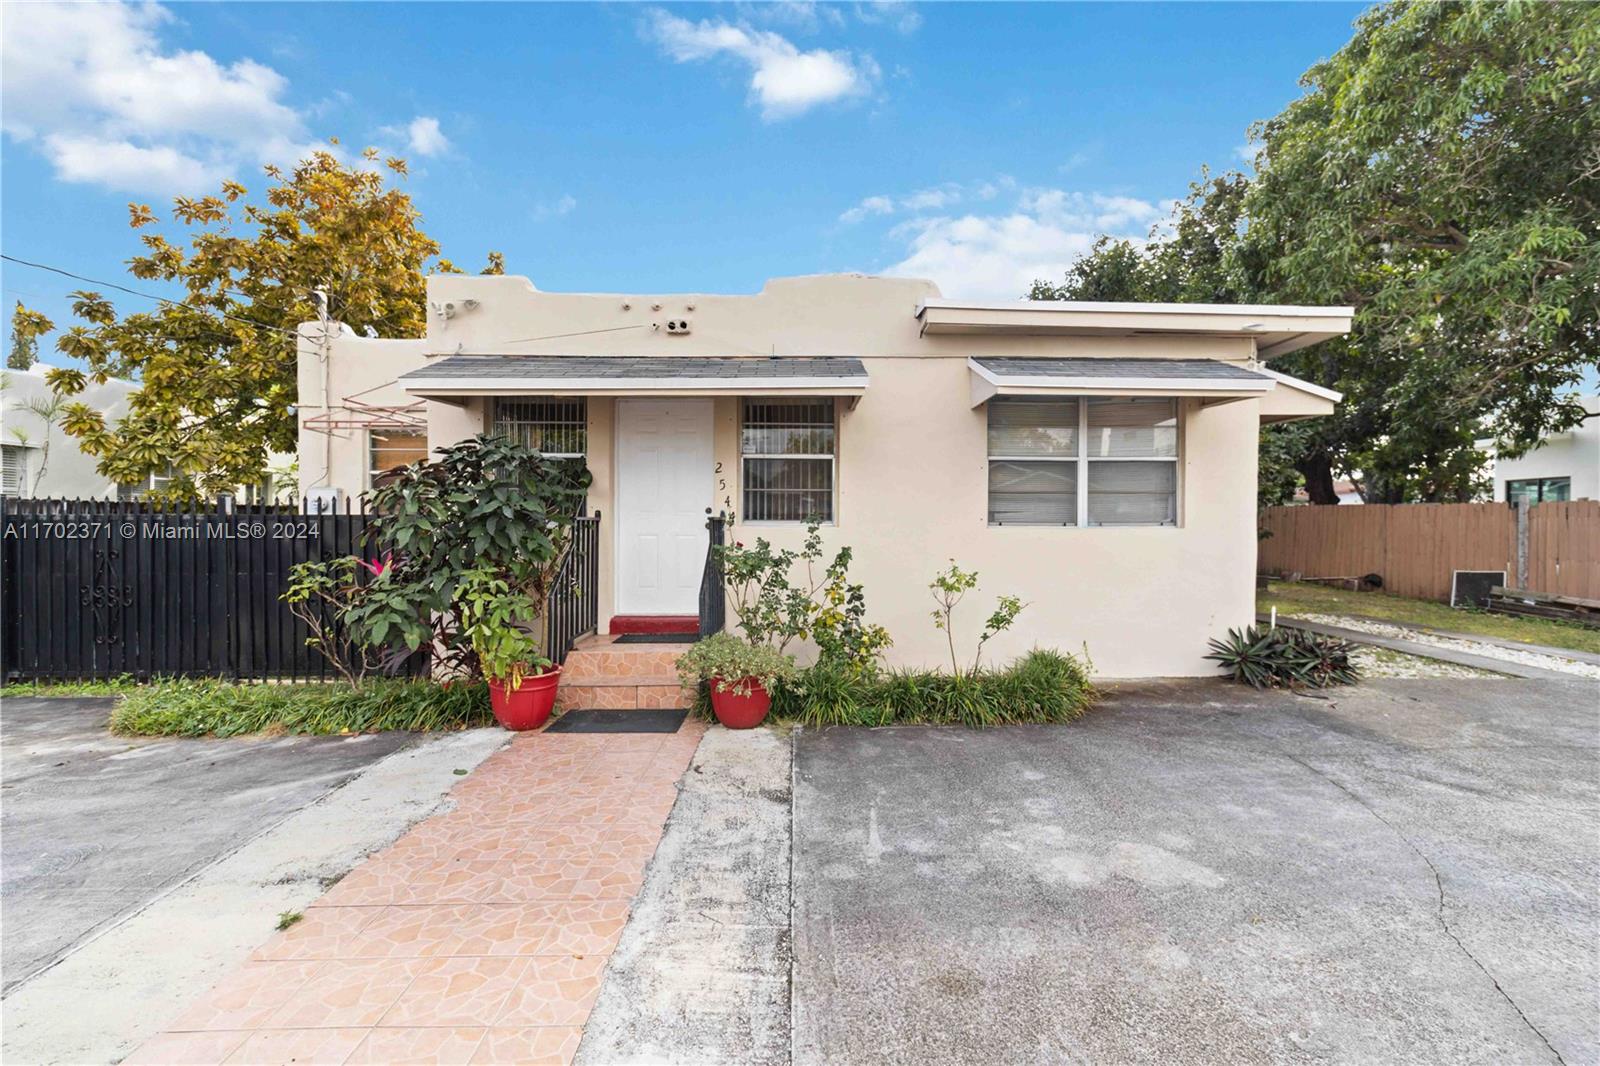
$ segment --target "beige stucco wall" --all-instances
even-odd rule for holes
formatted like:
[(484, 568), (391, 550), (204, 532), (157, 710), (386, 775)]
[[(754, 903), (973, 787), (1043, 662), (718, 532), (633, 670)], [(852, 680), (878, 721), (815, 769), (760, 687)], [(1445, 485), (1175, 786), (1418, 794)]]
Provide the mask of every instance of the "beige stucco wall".
[[(1037, 644), (1080, 653), (1086, 646), (1099, 675), (1112, 677), (1210, 674), (1205, 639), (1250, 622), (1254, 612), (1256, 401), (1201, 407), (1193, 400), (1183, 404), (1179, 527), (990, 527), (987, 523), (986, 410), (969, 408), (967, 372), (963, 360), (868, 360), (872, 385), (855, 410), (843, 413), (839, 423), (838, 522), (824, 533), (826, 547), (854, 546), (853, 576), (864, 584), (871, 619), (888, 627), (896, 642), (889, 654), (891, 664), (933, 666), (948, 662), (945, 638), (932, 627), (929, 582), (951, 559), (980, 574), (980, 586), (958, 613), (957, 644), (967, 656), (998, 594), (1016, 594), (1029, 603), (1014, 630), (990, 643), (990, 657), (1003, 662)], [(801, 529), (736, 525), (733, 536), (748, 543), (760, 535), (779, 545), (799, 547)], [(737, 470), (735, 436), (717, 450)]]
[[(341, 334), (331, 342), (324, 390), (321, 351), (307, 336), (301, 355), (302, 422), (339, 397), (361, 393), (368, 402), (405, 403), (395, 378), (440, 356), (458, 354), (713, 356), (855, 356), (863, 359), (872, 383), (856, 405), (838, 401), (837, 523), (824, 532), (829, 550), (848, 543), (856, 550), (852, 576), (865, 585), (871, 620), (887, 625), (896, 642), (888, 657), (894, 665), (936, 666), (948, 662), (944, 637), (931, 625), (928, 582), (952, 558), (981, 577), (958, 617), (958, 646), (969, 650), (997, 595), (1013, 593), (1029, 602), (1015, 630), (991, 643), (989, 659), (1002, 662), (1037, 644), (1090, 654), (1099, 676), (1210, 675), (1205, 641), (1253, 619), (1257, 434), (1263, 403), (1296, 415), (1323, 406), (1297, 396), (1207, 404), (1193, 398), (1181, 402), (1179, 527), (988, 527), (986, 410), (971, 406), (967, 358), (982, 355), (1253, 359), (1257, 343), (1249, 336), (1095, 334), (1055, 336), (1016, 334), (924, 335), (914, 311), (921, 300), (939, 295), (930, 282), (845, 276), (777, 279), (756, 295), (583, 295), (539, 293), (523, 277), (430, 277), (429, 335), (425, 341), (377, 341)], [(600, 612), (603, 632), (614, 610), (616, 400), (589, 398), (590, 507), (602, 512)], [(331, 437), (303, 432), (301, 468), (304, 485), (332, 484), (357, 493), (366, 485), (366, 434), (351, 431)], [(719, 507), (740, 511), (738, 398), (724, 394), (713, 403), (715, 468), (707, 472)], [(430, 444), (436, 448), (481, 431), (488, 400), (427, 403)], [(732, 536), (798, 547), (801, 528), (739, 525)], [(664, 321), (687, 317), (693, 325), (687, 336), (666, 334)]]

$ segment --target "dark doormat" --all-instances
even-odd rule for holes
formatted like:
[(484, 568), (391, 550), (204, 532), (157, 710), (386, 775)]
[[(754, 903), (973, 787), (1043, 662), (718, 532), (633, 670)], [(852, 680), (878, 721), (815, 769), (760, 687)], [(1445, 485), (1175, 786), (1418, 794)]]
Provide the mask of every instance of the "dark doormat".
[(665, 633), (657, 634), (631, 633), (617, 636), (615, 642), (621, 644), (672, 643), (694, 643), (700, 639), (697, 633)]
[(547, 727), (546, 732), (583, 733), (676, 733), (688, 715), (686, 710), (656, 709), (639, 710), (596, 709), (568, 711)]

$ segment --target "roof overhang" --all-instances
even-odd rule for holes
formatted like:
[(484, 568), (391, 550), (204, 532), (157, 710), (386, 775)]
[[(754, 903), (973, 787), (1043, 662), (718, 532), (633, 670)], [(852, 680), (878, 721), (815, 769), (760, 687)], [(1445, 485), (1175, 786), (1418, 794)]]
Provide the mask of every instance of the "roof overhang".
[(1100, 396), (1111, 397), (1174, 396), (1197, 397), (1214, 403), (1261, 397), (1274, 389), (1278, 383), (1266, 373), (1215, 360), (1109, 359), (1020, 359), (972, 357), (968, 360), (973, 408), (996, 396)]
[(1262, 399), (1259, 409), (1260, 422), (1264, 424), (1286, 422), (1333, 415), (1335, 405), (1342, 400), (1342, 393), (1289, 375), (1262, 368), (1260, 372), (1269, 375), (1279, 386)]
[(1254, 338), (1259, 358), (1272, 358), (1349, 332), (1354, 308), (1275, 305), (1180, 304), (1167, 303), (1022, 301), (981, 303), (947, 299), (926, 299), (915, 309), (923, 334), (973, 334), (1131, 336), (1180, 334)]
[(862, 396), (869, 384), (864, 366), (856, 359), (737, 357), (686, 358), (668, 357), (595, 357), (450, 356), (400, 377), (399, 382), (408, 395), (453, 402), (479, 396), (568, 395), (633, 397), (666, 396)]

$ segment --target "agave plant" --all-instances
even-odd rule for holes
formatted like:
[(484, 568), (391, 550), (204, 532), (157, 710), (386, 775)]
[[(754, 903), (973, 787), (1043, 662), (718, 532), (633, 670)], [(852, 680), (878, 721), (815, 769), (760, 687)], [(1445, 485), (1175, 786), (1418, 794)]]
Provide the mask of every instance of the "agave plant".
[(1258, 688), (1289, 686), (1323, 687), (1356, 682), (1360, 676), (1349, 659), (1350, 647), (1343, 641), (1290, 627), (1267, 629), (1251, 626), (1242, 631), (1230, 629), (1226, 639), (1208, 641), (1213, 651), (1204, 657), (1217, 662), (1235, 680)]

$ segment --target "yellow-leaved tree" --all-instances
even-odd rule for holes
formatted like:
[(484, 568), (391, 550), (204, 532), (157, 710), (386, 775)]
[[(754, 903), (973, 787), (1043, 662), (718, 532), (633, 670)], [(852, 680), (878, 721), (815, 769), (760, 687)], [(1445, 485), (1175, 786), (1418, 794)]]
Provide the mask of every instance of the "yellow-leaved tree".
[[(224, 181), (218, 196), (175, 198), (171, 217), (183, 233), (174, 239), (153, 230), (141, 233), (143, 252), (128, 262), (135, 278), (175, 283), (183, 293), (153, 310), (120, 315), (98, 292), (74, 292), (73, 314), (81, 321), (59, 337), (56, 348), (87, 366), (53, 370), (48, 377), (58, 395), (69, 398), (60, 424), (118, 483), (138, 483), (152, 473), (174, 475), (165, 496), (198, 497), (262, 481), (271, 452), (293, 452), (297, 441), (296, 404), (297, 326), (318, 319), (317, 289), (326, 292), (329, 317), (358, 331), (396, 338), (421, 336), (425, 328), (425, 273), (456, 271), (422, 227), (411, 197), (389, 183), (406, 175), (406, 162), (367, 151), (360, 163), (346, 164), (330, 151), (316, 151), (289, 171), (266, 167), (267, 187), (257, 200), (238, 182)], [(83, 402), (70, 400), (91, 380), (128, 377), (140, 383), (125, 416), (113, 423)], [(130, 225), (143, 231), (159, 222), (149, 205), (130, 204)]]

